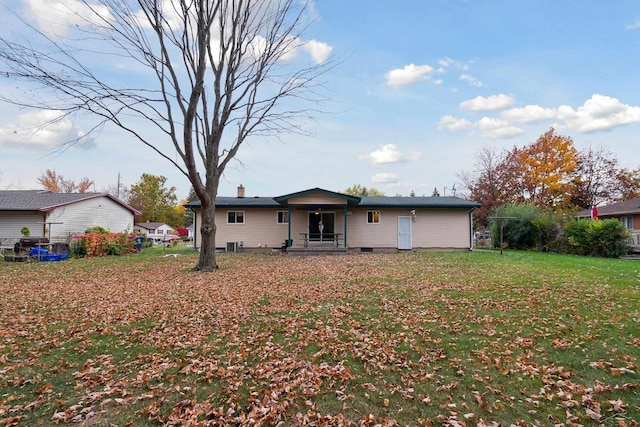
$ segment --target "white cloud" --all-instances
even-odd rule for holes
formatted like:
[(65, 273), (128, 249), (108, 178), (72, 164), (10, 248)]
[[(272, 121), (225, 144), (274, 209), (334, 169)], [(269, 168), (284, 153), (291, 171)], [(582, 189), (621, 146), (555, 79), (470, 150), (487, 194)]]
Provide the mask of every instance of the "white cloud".
[(488, 111), (501, 110), (510, 107), (514, 101), (512, 97), (504, 94), (500, 94), (498, 95), (493, 95), (486, 97), (479, 96), (473, 99), (462, 102), (459, 106), (463, 109), (471, 111)]
[(523, 130), (512, 126), (505, 120), (498, 119), (496, 118), (484, 117), (478, 121), (477, 125), (480, 129), (485, 137), (494, 139), (495, 138), (510, 138), (522, 134)]
[(379, 173), (375, 175), (371, 178), (371, 182), (378, 184), (393, 184), (398, 183), (399, 179), (397, 175), (392, 173)]
[(453, 132), (468, 130), (473, 129), (473, 124), (469, 121), (465, 119), (458, 118), (448, 115), (441, 118), (438, 124), (438, 129), (446, 129)]
[(5, 146), (39, 150), (44, 149), (51, 150), (73, 141), (87, 137), (83, 131), (75, 127), (73, 123), (62, 111), (54, 110), (42, 110), (40, 111), (27, 113), (17, 116), (14, 123), (0, 125), (0, 146)]
[(571, 115), (571, 111), (565, 110), (565, 122), (569, 128), (585, 133), (603, 130), (607, 130), (624, 125), (635, 123), (640, 123), (640, 107), (622, 104), (618, 99), (598, 94), (595, 94), (575, 111), (575, 115)]
[(385, 75), (387, 85), (397, 87), (407, 86), (420, 81), (425, 81), (429, 79), (429, 74), (433, 71), (433, 67), (426, 65), (420, 65), (410, 64), (401, 69), (396, 69), (392, 70)]
[(314, 40), (310, 40), (303, 45), (303, 47), (311, 56), (316, 63), (319, 64), (323, 62), (328, 58), (331, 53), (333, 49), (331, 46), (325, 43)]
[(633, 30), (640, 29), (640, 18), (636, 18), (634, 23), (630, 24), (625, 27), (626, 30)]
[(486, 85), (478, 79), (470, 75), (466, 74), (462, 74), (461, 76), (460, 74), (460, 80), (467, 82), (470, 86), (479, 87), (483, 87)]
[(395, 144), (385, 144), (387, 145), (382, 145), (376, 150), (370, 153), (365, 154), (358, 157), (362, 160), (367, 160), (374, 166), (386, 164), (398, 163), (402, 161), (402, 156), (400, 152)]
[(556, 108), (546, 108), (536, 105), (528, 105), (524, 107), (511, 109), (501, 113), (502, 119), (523, 123), (547, 120), (554, 120), (563, 122), (569, 128), (584, 133), (606, 130), (633, 123), (640, 123), (640, 107), (623, 104), (618, 99), (598, 94), (594, 95), (576, 110), (572, 106), (563, 105)]
[(413, 150), (410, 152), (409, 159), (412, 161), (417, 161), (421, 159), (422, 155), (421, 151)]
[(452, 67), (465, 71), (469, 69), (468, 64), (446, 57), (446, 58), (438, 60), (438, 64), (440, 67), (438, 70), (439, 73), (443, 73), (446, 72), (446, 69)]
[(536, 105), (528, 105), (522, 108), (516, 108), (510, 109), (501, 113), (502, 118), (513, 121), (522, 123), (526, 123), (543, 120), (557, 119), (559, 114), (559, 110), (552, 108), (546, 108)]
[(28, 13), (32, 19), (36, 21), (38, 27), (45, 32), (53, 35), (62, 36), (66, 34), (68, 27), (77, 25), (80, 26), (93, 23), (100, 24), (102, 20), (112, 20), (113, 18), (107, 6), (91, 3), (86, 4), (82, 1), (76, 0), (27, 0), (27, 7)]

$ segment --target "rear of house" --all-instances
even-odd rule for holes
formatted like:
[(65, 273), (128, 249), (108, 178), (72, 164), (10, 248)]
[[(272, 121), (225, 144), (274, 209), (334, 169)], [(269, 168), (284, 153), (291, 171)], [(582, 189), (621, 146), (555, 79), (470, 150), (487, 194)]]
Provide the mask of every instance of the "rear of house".
[[(244, 197), (244, 188), (239, 187), (238, 197), (220, 197), (216, 199), (216, 244), (220, 250), (268, 250), (285, 246), (291, 251), (302, 248), (334, 247), (343, 251), (362, 251), (366, 252), (400, 250), (470, 250), (472, 243), (472, 212), (479, 204), (455, 197), (357, 197), (316, 188), (276, 197)], [(200, 246), (201, 238), (199, 230), (201, 219), (199, 202), (191, 202), (185, 206), (195, 211), (195, 248)]]

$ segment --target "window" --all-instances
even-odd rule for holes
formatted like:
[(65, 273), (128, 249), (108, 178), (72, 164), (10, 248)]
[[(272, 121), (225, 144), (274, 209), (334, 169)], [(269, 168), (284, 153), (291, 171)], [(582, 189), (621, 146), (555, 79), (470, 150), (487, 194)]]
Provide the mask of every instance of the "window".
[(244, 224), (244, 211), (228, 211), (227, 218), (227, 223), (230, 224)]
[(630, 230), (633, 229), (633, 217), (629, 216), (624, 216), (626, 217), (621, 217), (620, 220), (625, 227), (625, 228)]
[(378, 211), (367, 211), (367, 223), (370, 224), (376, 224), (380, 222), (380, 212)]
[(162, 229), (158, 229), (157, 232), (157, 234), (161, 235), (163, 234), (163, 230)]
[(278, 211), (277, 214), (277, 223), (280, 224), (286, 224), (289, 222), (288, 213), (287, 211)]

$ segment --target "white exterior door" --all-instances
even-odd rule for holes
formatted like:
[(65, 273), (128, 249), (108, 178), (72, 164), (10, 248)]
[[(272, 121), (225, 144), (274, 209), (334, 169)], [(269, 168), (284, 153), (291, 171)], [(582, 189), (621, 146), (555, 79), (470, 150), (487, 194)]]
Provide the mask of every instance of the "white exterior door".
[(412, 218), (409, 216), (398, 216), (398, 249), (412, 249)]

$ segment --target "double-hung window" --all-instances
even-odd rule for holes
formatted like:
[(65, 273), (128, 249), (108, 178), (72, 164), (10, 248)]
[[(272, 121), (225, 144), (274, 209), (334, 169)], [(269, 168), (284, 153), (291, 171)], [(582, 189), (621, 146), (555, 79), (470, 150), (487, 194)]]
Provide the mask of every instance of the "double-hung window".
[(277, 214), (277, 223), (280, 224), (287, 224), (289, 221), (288, 214), (289, 216), (288, 211), (278, 211)]
[(373, 211), (367, 211), (367, 223), (370, 224), (378, 224), (380, 221), (380, 211), (375, 210)]
[(245, 218), (244, 211), (228, 211), (227, 214), (227, 223), (230, 224), (244, 224), (245, 222)]
[(633, 217), (629, 216), (624, 216), (620, 218), (620, 220), (625, 227), (625, 228), (630, 230), (633, 229)]

